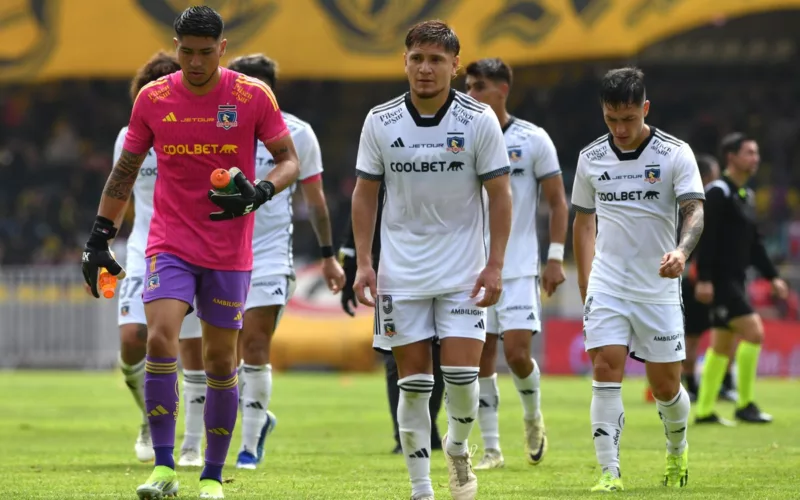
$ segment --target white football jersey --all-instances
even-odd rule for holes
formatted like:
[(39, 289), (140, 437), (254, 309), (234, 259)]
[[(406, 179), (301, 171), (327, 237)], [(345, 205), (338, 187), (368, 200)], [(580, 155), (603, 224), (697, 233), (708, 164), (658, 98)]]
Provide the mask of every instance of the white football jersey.
[[(155, 183), (157, 175), (157, 162), (154, 150), (150, 149), (140, 169), (133, 188), (134, 208), (135, 214), (133, 228), (127, 242), (125, 270), (127, 274), (135, 277), (144, 275), (146, 270), (145, 257), (145, 252), (150, 225), (153, 214), (153, 199)], [(123, 127), (120, 132), (115, 143), (113, 157), (114, 165), (121, 155), (128, 127)]]
[(447, 102), (434, 116), (422, 117), (413, 105), (408, 93), (371, 110), (364, 123), (357, 158), (357, 175), (369, 180), (385, 180), (386, 194), (381, 224), (381, 251), (378, 275), (378, 293), (426, 298), (462, 290), (471, 290), (486, 261), (483, 237), (485, 218), (482, 182), (509, 173), (508, 158), (499, 121), (491, 108), (462, 93), (451, 89)]
[[(255, 222), (253, 240), (253, 278), (278, 275), (294, 275), (292, 245), (293, 223), (292, 196), (296, 189), (295, 184), (276, 195), (255, 212)], [(323, 171), (320, 147), (316, 136), (310, 124), (288, 113), (282, 112), (283, 117), (289, 130), (298, 155), (300, 172), (298, 182), (313, 180)], [(256, 159), (256, 179), (264, 179), (275, 166), (273, 156), (260, 141), (257, 146)]]
[[(510, 177), (513, 199), (511, 234), (509, 238), (504, 261), (503, 278), (508, 279), (539, 275), (539, 250), (536, 218), (541, 180), (561, 174), (555, 146), (545, 130), (519, 118), (512, 117), (503, 129), (510, 167)], [(485, 233), (487, 249), (489, 248), (490, 235), (487, 224)]]
[(661, 278), (658, 273), (662, 257), (677, 247), (678, 203), (685, 200), (705, 198), (701, 179), (694, 155), (689, 145), (651, 126), (651, 134), (635, 151), (623, 152), (614, 144), (610, 135), (605, 135), (592, 143), (580, 153), (572, 194), (572, 204), (576, 211), (597, 214), (597, 235), (595, 252), (586, 295), (600, 292), (631, 301), (658, 304), (681, 304), (680, 280)]

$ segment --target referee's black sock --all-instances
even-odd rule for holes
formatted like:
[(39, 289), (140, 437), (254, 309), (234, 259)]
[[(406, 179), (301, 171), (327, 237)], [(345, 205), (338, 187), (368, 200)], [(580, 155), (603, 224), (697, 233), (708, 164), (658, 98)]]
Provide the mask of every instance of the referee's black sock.
[(698, 391), (698, 388), (695, 375), (692, 373), (690, 374), (684, 374), (683, 376), (684, 386), (688, 392), (696, 395)]

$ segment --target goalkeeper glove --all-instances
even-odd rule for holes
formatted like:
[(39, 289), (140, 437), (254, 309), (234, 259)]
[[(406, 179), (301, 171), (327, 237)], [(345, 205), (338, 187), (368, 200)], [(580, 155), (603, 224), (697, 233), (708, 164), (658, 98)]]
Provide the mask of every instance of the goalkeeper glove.
[(235, 175), (234, 180), (239, 192), (237, 193), (225, 194), (213, 190), (209, 190), (208, 195), (209, 200), (222, 209), (222, 211), (210, 213), (210, 219), (213, 221), (219, 221), (228, 220), (246, 215), (252, 212), (271, 199), (275, 191), (274, 185), (269, 181), (260, 181), (254, 185), (247, 179), (243, 173), (240, 172)]
[(109, 273), (121, 279), (125, 277), (125, 271), (115, 259), (109, 248), (108, 241), (116, 236), (117, 230), (114, 226), (112, 221), (104, 217), (97, 216), (89, 238), (82, 253), (82, 272), (86, 283), (89, 287), (93, 296), (99, 299), (98, 284), (99, 275), (101, 267), (107, 269)]

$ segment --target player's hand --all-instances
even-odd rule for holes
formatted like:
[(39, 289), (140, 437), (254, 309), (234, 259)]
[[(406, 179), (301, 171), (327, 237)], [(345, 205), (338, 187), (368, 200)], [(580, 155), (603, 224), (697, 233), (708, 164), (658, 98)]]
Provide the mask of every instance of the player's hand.
[(566, 278), (563, 268), (562, 262), (555, 260), (548, 260), (542, 277), (542, 285), (548, 297), (552, 296), (558, 286), (564, 282)]
[(682, 250), (674, 250), (662, 256), (661, 264), (659, 270), (659, 275), (663, 278), (675, 279), (681, 276), (684, 270), (687, 257)]
[(708, 305), (712, 304), (714, 297), (714, 290), (713, 283), (708, 281), (698, 281), (695, 285), (695, 297), (698, 302)]
[[(375, 307), (374, 299), (377, 298), (376, 274), (374, 269), (372, 267), (358, 266), (354, 282), (353, 289), (359, 302), (364, 305), (371, 307)], [(370, 299), (364, 294), (368, 288), (370, 295)]]
[(502, 268), (500, 267), (487, 265), (482, 271), (477, 279), (474, 287), (469, 298), (476, 298), (482, 287), (484, 290), (484, 295), (482, 299), (475, 304), (479, 307), (488, 307), (497, 303), (502, 292)]
[(786, 282), (780, 278), (774, 278), (771, 282), (773, 292), (779, 299), (784, 300), (788, 299), (789, 293), (789, 288)]
[(322, 272), (329, 290), (336, 294), (344, 287), (345, 281), (345, 275), (343, 269), (335, 259), (334, 257), (324, 258), (322, 265)]
[(345, 255), (340, 249), (339, 256), (339, 261), (343, 269), (345, 276), (345, 283), (341, 291), (341, 304), (344, 311), (351, 316), (355, 316), (353, 309), (359, 305), (353, 288), (357, 267), (355, 258)]
[(234, 182), (238, 189), (237, 193), (226, 194), (212, 190), (208, 190), (208, 199), (223, 210), (219, 212), (212, 212), (209, 218), (213, 221), (221, 221), (228, 220), (246, 215), (252, 212), (271, 199), (275, 191), (274, 185), (268, 181), (260, 181), (254, 185), (240, 172), (234, 176)]
[(82, 271), (85, 282), (94, 298), (99, 298), (98, 283), (100, 269), (104, 268), (119, 279), (125, 278), (125, 271), (115, 259), (109, 248), (108, 242), (116, 236), (117, 230), (109, 219), (97, 216), (88, 241), (85, 245), (82, 255)]

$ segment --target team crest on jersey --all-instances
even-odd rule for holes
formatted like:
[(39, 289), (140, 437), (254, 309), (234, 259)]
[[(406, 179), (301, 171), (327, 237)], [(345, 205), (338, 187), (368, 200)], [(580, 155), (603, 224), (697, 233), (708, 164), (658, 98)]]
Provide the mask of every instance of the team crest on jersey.
[(384, 332), (387, 337), (392, 337), (397, 333), (395, 327), (394, 323), (390, 322), (386, 322), (385, 324), (384, 322)]
[[(660, 168), (645, 168), (644, 173), (644, 178), (645, 182), (647, 182), (651, 184), (655, 184), (657, 182), (661, 182), (661, 172)], [(658, 167), (657, 165), (650, 167)]]
[(511, 148), (509, 149), (508, 150), (508, 156), (510, 161), (515, 162), (519, 162), (522, 158), (522, 152), (521, 148)]
[(152, 291), (159, 287), (160, 285), (160, 281), (159, 274), (155, 273), (148, 276), (147, 285), (147, 289), (148, 291)]
[(129, 312), (130, 310), (128, 305), (126, 305), (121, 307), (120, 312), (121, 316), (123, 316), (124, 317), (129, 315)]
[(234, 127), (238, 126), (237, 117), (236, 105), (219, 105), (217, 117), (217, 126), (226, 130), (228, 130)]
[(453, 135), (448, 135), (446, 140), (447, 148), (448, 152), (458, 153), (465, 150), (464, 146), (465, 142), (463, 136)]

